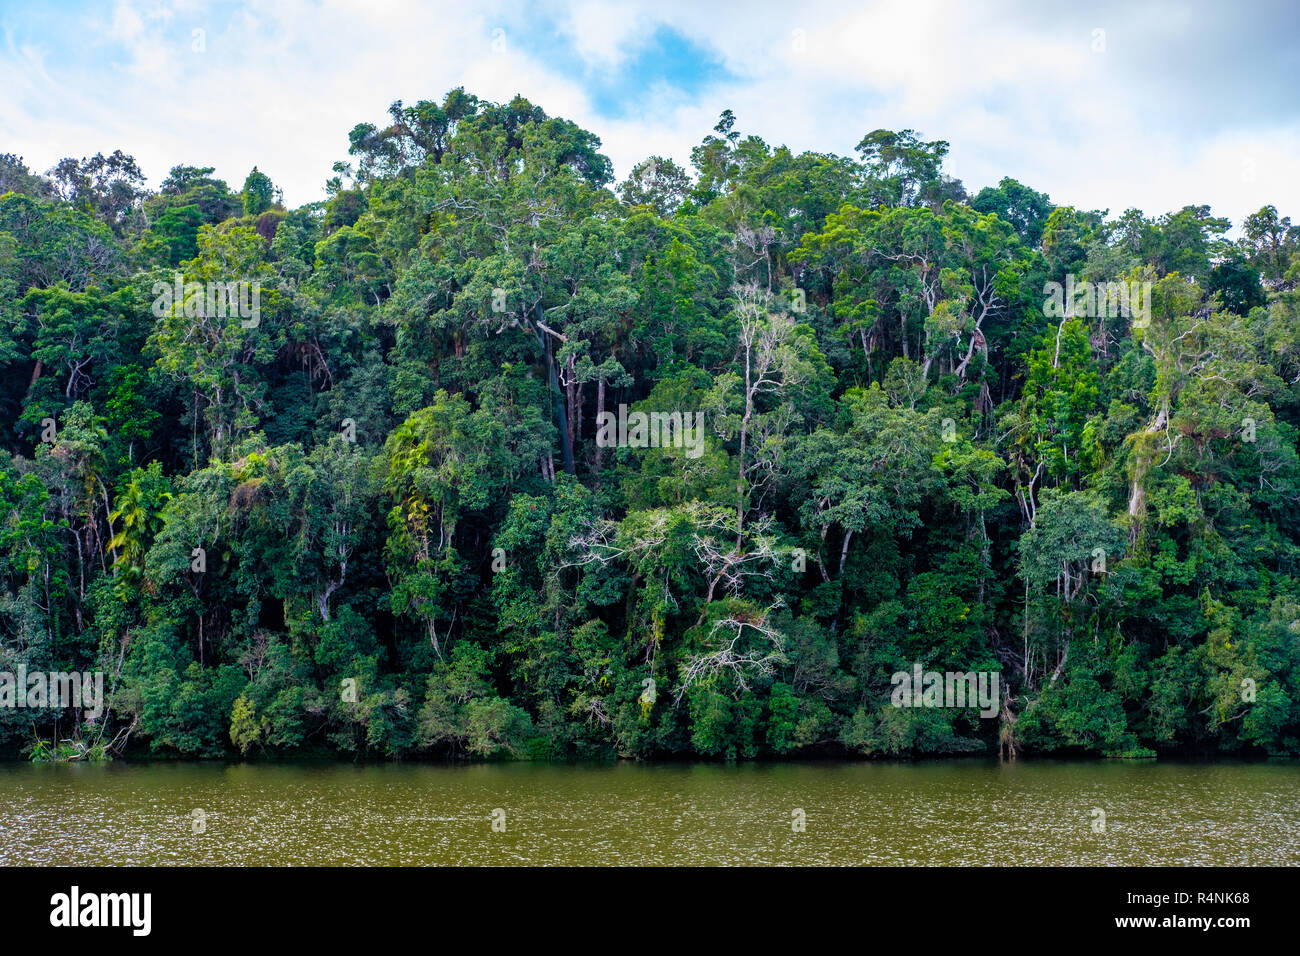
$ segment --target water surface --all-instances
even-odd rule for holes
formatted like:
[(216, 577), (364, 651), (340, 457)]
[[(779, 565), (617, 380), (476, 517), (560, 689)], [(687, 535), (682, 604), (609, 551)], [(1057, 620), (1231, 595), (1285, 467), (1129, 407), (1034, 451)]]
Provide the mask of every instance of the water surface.
[[(1300, 763), (1022, 762), (952, 760), (909, 763), (634, 764), (582, 765), (541, 764), (433, 765), (114, 763), (103, 765), (0, 764), (0, 864), (419, 865), (785, 864), (998, 865), (1295, 865), (1300, 863)], [(1094, 832), (1095, 810), (1105, 811), (1105, 832)], [(804, 811), (805, 830), (795, 832), (796, 810)]]

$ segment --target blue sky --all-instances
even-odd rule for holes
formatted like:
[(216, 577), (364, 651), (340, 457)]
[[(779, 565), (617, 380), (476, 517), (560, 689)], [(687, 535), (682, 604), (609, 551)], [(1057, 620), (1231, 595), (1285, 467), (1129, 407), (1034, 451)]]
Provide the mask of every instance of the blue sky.
[(253, 164), (268, 172), (292, 205), (320, 198), (333, 161), (346, 158), (347, 132), (359, 121), (381, 121), (392, 100), (439, 99), (456, 85), (487, 99), (505, 100), (517, 93), (596, 132), (621, 176), (649, 153), (669, 154), (683, 164), (725, 107), (736, 111), (738, 130), (789, 147), (847, 154), (871, 128), (906, 128), (951, 142), (949, 169), (973, 190), (1009, 174), (1065, 203), (1120, 212), (1131, 205), (1153, 214), (1203, 202), (1235, 221), (1267, 202), (1300, 219), (1300, 3), (1125, 3), (1061, 4), (1016, 0), (976, 5), (922, 0), (847, 2), (654, 2), (432, 3), (413, 0), (289, 0), (252, 3), (152, 0), (37, 3), (0, 0), (0, 151), (16, 152), (41, 171), (63, 158), (121, 148), (135, 155), (155, 186), (173, 164), (210, 165), (237, 187)]
[(643, 116), (651, 102), (643, 93), (654, 88), (679, 104), (688, 104), (726, 83), (738, 81), (715, 50), (705, 42), (689, 36), (667, 24), (654, 24), (626, 45), (625, 55), (615, 60), (588, 56), (578, 49), (571, 35), (560, 28), (560, 20), (539, 10), (516, 19), (503, 18), (522, 53), (581, 83), (596, 116), (625, 119)]

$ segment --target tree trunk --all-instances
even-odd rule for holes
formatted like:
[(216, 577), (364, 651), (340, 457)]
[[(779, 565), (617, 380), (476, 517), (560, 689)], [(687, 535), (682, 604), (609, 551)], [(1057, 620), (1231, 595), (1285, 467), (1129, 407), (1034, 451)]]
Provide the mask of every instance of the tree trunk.
[[(598, 379), (597, 400), (597, 427), (601, 423), (605, 409), (605, 396), (606, 390), (605, 381), (603, 377)], [(595, 485), (599, 488), (601, 473), (603, 448), (598, 440), (595, 448), (594, 456)]]
[(575, 466), (572, 439), (566, 407), (565, 393), (560, 388), (551, 342), (544, 332), (538, 334), (542, 338), (549, 385), (553, 395), (553, 402), (561, 444), (562, 458), (564, 469), (570, 475), (575, 474)]

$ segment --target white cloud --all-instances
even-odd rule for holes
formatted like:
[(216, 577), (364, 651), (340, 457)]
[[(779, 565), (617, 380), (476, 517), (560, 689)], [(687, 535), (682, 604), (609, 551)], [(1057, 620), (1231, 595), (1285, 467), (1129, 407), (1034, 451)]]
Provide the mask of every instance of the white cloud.
[(569, 37), (576, 52), (590, 65), (599, 69), (610, 69), (624, 62), (629, 52), (644, 43), (653, 32), (642, 13), (628, 5), (603, 3), (592, 0), (572, 4), (570, 9), (560, 13), (559, 24), (562, 32)]
[[(63, 156), (120, 148), (135, 154), (155, 184), (176, 163), (212, 165), (237, 188), (254, 163), (270, 175), (293, 205), (319, 198), (333, 161), (346, 157), (347, 132), (360, 121), (381, 122), (392, 99), (438, 98), (455, 85), (497, 101), (519, 94), (598, 133), (621, 175), (650, 153), (670, 155), (682, 164), (725, 107), (735, 110), (740, 130), (789, 147), (848, 154), (864, 133), (876, 127), (906, 128), (952, 143), (950, 168), (974, 189), (1011, 174), (1061, 202), (1118, 212), (1131, 205), (1153, 214), (1202, 201), (1236, 221), (1266, 202), (1300, 216), (1300, 127), (1293, 112), (1262, 127), (1221, 114), (1197, 129), (1175, 121), (1195, 104), (1196, 90), (1151, 93), (1139, 82), (1166, 30), (1214, 29), (1164, 11), (1115, 9), (1103, 15), (1106, 52), (1094, 52), (1091, 22), (1038, 25), (1012, 11), (918, 0), (859, 3), (707, 3), (667, 0), (612, 4), (587, 0), (548, 8), (554, 27), (595, 77), (627, 66), (660, 26), (672, 28), (718, 58), (731, 76), (689, 97), (650, 84), (622, 118), (600, 116), (584, 80), (538, 50), (538, 38), (516, 33), (519, 10), (508, 5), (427, 4), (409, 0), (294, 0), (230, 12), (195, 0), (180, 4), (119, 1), (108, 18), (79, 36), (7, 41), (0, 56), (0, 137), (35, 168), (45, 169)], [(205, 30), (205, 52), (191, 50), (192, 29)], [(1223, 57), (1250, 57), (1250, 50), (1227, 50)]]

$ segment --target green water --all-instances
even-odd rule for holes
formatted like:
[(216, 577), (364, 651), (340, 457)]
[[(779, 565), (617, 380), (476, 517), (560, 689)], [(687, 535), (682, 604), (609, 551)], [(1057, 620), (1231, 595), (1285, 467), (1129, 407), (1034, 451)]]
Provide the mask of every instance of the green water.
[[(960, 761), (908, 763), (686, 765), (228, 765), (216, 764), (0, 765), (0, 864), (420, 865), (783, 864), (1027, 865), (1031, 864), (1294, 865), (1300, 862), (1300, 764)], [(1105, 832), (1094, 832), (1094, 808), (1105, 811)], [(795, 832), (796, 810), (804, 811), (805, 830)]]

